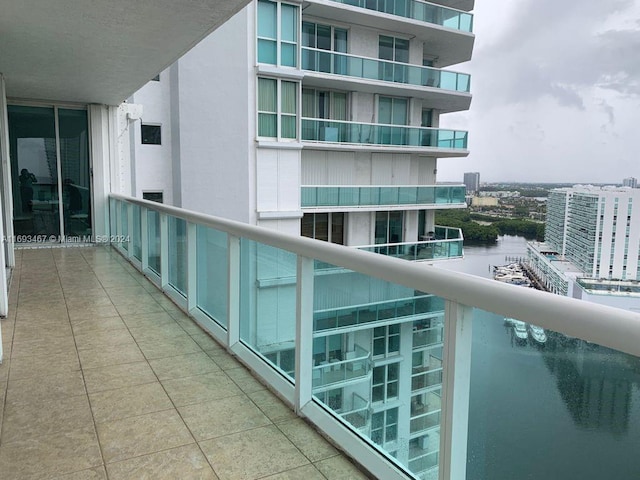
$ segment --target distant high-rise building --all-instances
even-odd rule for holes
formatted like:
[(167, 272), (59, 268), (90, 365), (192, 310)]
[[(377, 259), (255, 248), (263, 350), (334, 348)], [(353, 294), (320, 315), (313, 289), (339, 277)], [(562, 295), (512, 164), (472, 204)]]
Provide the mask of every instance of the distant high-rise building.
[(529, 243), (528, 254), (529, 264), (547, 287), (554, 293), (624, 308), (637, 308), (640, 295), (640, 190), (616, 187), (575, 186), (571, 188), (554, 189), (550, 192), (547, 202), (547, 218), (545, 228), (545, 243)]
[(464, 172), (464, 178), (463, 183), (465, 184), (467, 193), (476, 193), (479, 191), (480, 181), (480, 172)]
[(636, 178), (633, 177), (623, 178), (623, 186), (627, 187), (636, 188), (637, 188), (638, 182)]

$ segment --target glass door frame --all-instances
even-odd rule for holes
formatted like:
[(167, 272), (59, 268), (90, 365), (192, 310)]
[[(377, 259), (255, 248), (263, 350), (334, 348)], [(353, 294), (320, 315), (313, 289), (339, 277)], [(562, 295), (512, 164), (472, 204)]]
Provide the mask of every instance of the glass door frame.
[[(44, 108), (53, 109), (54, 115), (54, 122), (56, 149), (56, 173), (58, 177), (58, 182), (57, 189), (59, 206), (58, 211), (58, 218), (60, 233), (55, 243), (65, 243), (67, 236), (64, 223), (63, 194), (62, 163), (60, 144), (60, 136), (59, 113), (59, 109), (85, 111), (87, 114), (87, 146), (90, 192), (89, 196), (90, 200), (91, 236), (91, 242), (94, 243), (95, 221), (94, 183), (90, 109), (88, 104), (60, 102), (46, 102), (30, 101), (18, 99), (6, 98), (7, 112), (9, 107), (14, 106)], [(11, 168), (13, 164), (18, 159), (8, 158), (7, 167), (9, 175), (7, 182), (12, 190), (13, 180), (11, 176)], [(15, 238), (13, 203), (13, 192), (11, 191), (11, 205), (7, 205), (6, 208), (10, 207), (11, 217), (11, 230)], [(10, 126), (10, 122), (7, 122), (7, 135), (9, 138)]]

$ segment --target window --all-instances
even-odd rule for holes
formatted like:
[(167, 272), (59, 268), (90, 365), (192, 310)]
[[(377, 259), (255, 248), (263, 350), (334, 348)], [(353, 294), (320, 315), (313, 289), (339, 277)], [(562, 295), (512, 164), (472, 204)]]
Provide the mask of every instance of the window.
[(161, 125), (149, 125), (141, 124), (141, 132), (142, 144), (161, 145)]
[(258, 136), (282, 139), (297, 139), (297, 100), (298, 84), (294, 82), (265, 78), (258, 78)]
[(376, 212), (375, 229), (375, 244), (400, 243), (404, 237), (402, 233), (404, 212), (400, 211), (394, 211), (390, 212)]
[(266, 0), (258, 0), (258, 30), (257, 35), (258, 63), (295, 67), (297, 66), (298, 21), (298, 6)]
[(381, 446), (386, 442), (397, 440), (398, 424), (398, 408), (393, 408), (382, 412), (375, 413), (372, 415), (371, 440)]
[(341, 120), (347, 120), (347, 93), (343, 92), (325, 91), (308, 88), (303, 88), (302, 93), (302, 116), (308, 118), (315, 118)]
[(155, 192), (143, 192), (143, 199), (146, 200), (153, 201), (159, 203), (163, 203), (163, 192), (159, 192), (157, 191)]
[(399, 382), (398, 378), (399, 368), (399, 363), (393, 363), (373, 368), (372, 399), (373, 402), (382, 402), (391, 400), (398, 397), (398, 388)]
[(408, 103), (406, 98), (386, 97), (380, 95), (378, 105), (378, 123), (384, 124), (401, 125), (407, 125), (407, 119)]
[(301, 235), (306, 237), (338, 244), (344, 245), (344, 212), (334, 212), (332, 213), (304, 213), (301, 223)]
[(387, 326), (374, 328), (373, 347), (373, 356), (386, 356), (396, 354), (399, 352), (400, 346), (400, 325), (398, 324)]
[[(394, 62), (409, 63), (409, 40), (380, 35), (379, 38), (379, 59)], [(408, 75), (407, 67), (396, 65), (392, 63), (380, 63), (380, 77), (382, 80), (406, 83)]]
[(329, 53), (320, 52), (316, 50), (325, 50), (329, 52), (347, 53), (347, 30), (333, 27), (328, 25), (317, 24), (310, 22), (303, 22), (302, 27), (302, 45), (307, 48), (302, 50), (302, 68), (308, 70), (340, 74), (345, 74), (347, 69), (347, 57), (340, 55), (333, 55)]
[[(380, 96), (378, 100), (378, 123), (384, 125), (406, 125), (408, 116), (408, 100), (404, 98), (388, 97)], [(381, 144), (404, 145), (407, 141), (408, 129), (388, 126), (381, 126), (379, 129), (379, 139)]]
[(334, 361), (340, 361), (344, 360), (343, 355), (343, 347), (345, 344), (345, 336), (341, 334), (318, 337), (313, 339), (313, 352), (314, 366), (325, 364)]

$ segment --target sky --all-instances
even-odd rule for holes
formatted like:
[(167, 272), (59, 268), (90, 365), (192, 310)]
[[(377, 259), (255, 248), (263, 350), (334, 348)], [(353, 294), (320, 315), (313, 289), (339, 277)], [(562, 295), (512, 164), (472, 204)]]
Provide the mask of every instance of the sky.
[(441, 128), (468, 130), (470, 156), (462, 159), (441, 158), (438, 163), (438, 181), (461, 181), (465, 171), (479, 171), (481, 182), (511, 181), (526, 182), (622, 183), (624, 177), (640, 177), (640, 40), (640, 0), (476, 0), (474, 12), (474, 32), (476, 36), (472, 61), (448, 68), (472, 74), (471, 89), (473, 97), (470, 111), (443, 115), (440, 121)]

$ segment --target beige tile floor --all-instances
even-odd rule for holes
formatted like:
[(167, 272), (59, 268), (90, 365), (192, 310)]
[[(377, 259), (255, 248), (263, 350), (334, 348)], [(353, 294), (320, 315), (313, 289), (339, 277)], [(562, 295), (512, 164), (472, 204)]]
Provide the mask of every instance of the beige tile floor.
[(368, 478), (267, 389), (121, 257), (105, 247), (19, 249), (10, 292), (10, 315), (1, 321), (5, 361), (0, 367), (0, 476), (1, 480), (56, 479), (306, 479), (353, 479)]

